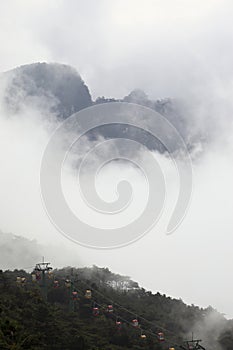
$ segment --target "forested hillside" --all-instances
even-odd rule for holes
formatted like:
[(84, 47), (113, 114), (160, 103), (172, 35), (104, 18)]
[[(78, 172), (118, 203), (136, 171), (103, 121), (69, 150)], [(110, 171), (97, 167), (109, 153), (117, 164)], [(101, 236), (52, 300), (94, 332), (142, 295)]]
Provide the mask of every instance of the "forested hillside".
[(212, 350), (216, 349), (229, 350), (233, 348), (232, 323), (210, 307), (206, 309), (186, 305), (180, 300), (173, 299), (159, 293), (154, 294), (141, 288), (128, 277), (113, 274), (106, 268), (66, 268), (59, 270), (49, 270), (44, 275), (44, 281), (42, 272), (36, 270), (29, 274), (22, 270), (0, 272), (0, 311), (1, 315), (0, 332), (0, 349), (60, 349), (64, 350), (81, 349), (107, 349), (155, 349), (159, 350), (173, 348), (178, 349), (185, 339), (195, 330), (195, 337), (204, 336), (202, 344), (206, 349)]

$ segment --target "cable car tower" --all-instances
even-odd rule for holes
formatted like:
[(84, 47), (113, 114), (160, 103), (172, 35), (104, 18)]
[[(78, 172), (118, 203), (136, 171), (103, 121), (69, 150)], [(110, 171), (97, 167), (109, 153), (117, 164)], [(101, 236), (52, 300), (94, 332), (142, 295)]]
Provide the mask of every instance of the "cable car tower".
[(200, 346), (200, 342), (202, 342), (202, 340), (200, 339), (194, 339), (193, 336), (193, 332), (192, 335), (192, 340), (186, 340), (183, 345), (180, 346), (181, 349), (186, 350), (206, 350), (201, 344)]
[(46, 274), (53, 269), (49, 265), (51, 264), (48, 262), (44, 262), (44, 256), (43, 258), (43, 262), (41, 263), (36, 264), (35, 269), (35, 271), (40, 272), (41, 276), (41, 289), (43, 297), (47, 302), (47, 287)]

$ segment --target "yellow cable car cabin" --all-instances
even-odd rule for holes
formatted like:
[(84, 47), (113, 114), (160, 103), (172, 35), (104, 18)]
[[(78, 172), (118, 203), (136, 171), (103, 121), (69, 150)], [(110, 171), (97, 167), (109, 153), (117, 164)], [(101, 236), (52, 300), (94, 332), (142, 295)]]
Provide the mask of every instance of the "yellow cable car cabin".
[(16, 279), (16, 283), (19, 285), (25, 285), (26, 283), (26, 278), (24, 277), (17, 277)]
[(48, 278), (51, 279), (52, 279), (53, 275), (53, 273), (50, 269), (48, 272)]
[(92, 294), (91, 290), (86, 290), (85, 295), (86, 300), (87, 299), (91, 299), (92, 298)]
[(32, 282), (36, 282), (37, 281), (36, 276), (37, 275), (33, 273), (31, 276), (32, 278)]
[(16, 282), (19, 286), (21, 283), (21, 277), (17, 277), (16, 280)]
[(68, 278), (66, 281), (65, 279), (65, 286), (68, 288), (72, 287), (71, 286), (71, 282)]

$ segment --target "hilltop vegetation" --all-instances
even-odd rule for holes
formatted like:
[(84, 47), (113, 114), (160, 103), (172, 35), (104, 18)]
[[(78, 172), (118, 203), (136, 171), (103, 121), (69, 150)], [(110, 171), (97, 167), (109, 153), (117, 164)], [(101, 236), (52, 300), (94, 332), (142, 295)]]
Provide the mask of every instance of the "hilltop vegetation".
[[(197, 325), (200, 325), (200, 332), (205, 333), (206, 339), (203, 339), (203, 345), (212, 350), (217, 349), (229, 350), (233, 348), (233, 341), (232, 322), (227, 320), (220, 314), (211, 308), (203, 309), (193, 306), (187, 306), (180, 300), (173, 299), (159, 293), (154, 294), (141, 288), (128, 277), (113, 274), (106, 268), (93, 267), (76, 269), (66, 268), (59, 270), (54, 270), (51, 276), (46, 276), (48, 286), (46, 302), (42, 297), (40, 285), (42, 281), (33, 282), (30, 274), (22, 270), (0, 272), (0, 349), (4, 350), (11, 349), (60, 349), (64, 350), (81, 349), (103, 350), (126, 349), (167, 349), (171, 346), (177, 347), (192, 330), (198, 330)], [(77, 292), (77, 301), (73, 296), (66, 284), (67, 279), (73, 281), (72, 290)], [(92, 291), (92, 299), (86, 299), (84, 293), (88, 289)], [(157, 336), (158, 332), (164, 332), (165, 341), (160, 342)], [(132, 327), (131, 323), (136, 317), (140, 324), (139, 328)], [(26, 278), (26, 282), (21, 284), (16, 283), (17, 276)], [(93, 316), (92, 311), (93, 307), (99, 307), (99, 316)], [(110, 303), (113, 307), (113, 313), (108, 313), (107, 308)], [(122, 322), (121, 327), (116, 326), (116, 321)], [(141, 334), (147, 335), (145, 339), (140, 338)], [(208, 320), (212, 320), (208, 327)], [(203, 325), (208, 328), (203, 330)]]

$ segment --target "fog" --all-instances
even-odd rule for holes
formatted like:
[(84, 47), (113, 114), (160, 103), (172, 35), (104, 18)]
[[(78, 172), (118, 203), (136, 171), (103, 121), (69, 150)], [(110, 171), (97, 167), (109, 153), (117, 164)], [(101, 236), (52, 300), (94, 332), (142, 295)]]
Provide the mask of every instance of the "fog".
[[(89, 249), (75, 244), (60, 234), (49, 220), (42, 203), (40, 191), (40, 164), (49, 137), (58, 125), (55, 115), (50, 115), (48, 110), (39, 110), (40, 103), (25, 105), (12, 117), (1, 102), (0, 131), (0, 205), (1, 209), (0, 230), (5, 233), (10, 233), (31, 239), (36, 239), (39, 252), (35, 253), (37, 246), (30, 246), (32, 253), (26, 260), (19, 256), (9, 261), (1, 254), (1, 263), (6, 268), (33, 266), (44, 254), (54, 267), (69, 265), (92, 265), (107, 266), (115, 272), (130, 276), (146, 288), (173, 296), (204, 307), (211, 305), (229, 317), (233, 317), (231, 268), (233, 264), (232, 247), (233, 164), (232, 159), (233, 142), (232, 137), (232, 97), (233, 87), (232, 72), (233, 50), (231, 46), (233, 30), (231, 20), (233, 6), (230, 1), (174, 1), (148, 1), (146, 6), (140, 1), (95, 2), (63, 1), (40, 2), (35, 6), (27, 0), (1, 3), (0, 19), (1, 57), (0, 70), (4, 71), (19, 65), (36, 61), (54, 61), (63, 62), (74, 66), (88, 85), (94, 97), (102, 95), (116, 97), (122, 97), (135, 87), (143, 88), (152, 98), (169, 96), (181, 98), (186, 101), (188, 110), (193, 119), (193, 128), (215, 135), (210, 144), (202, 145), (202, 156), (193, 157), (194, 185), (192, 202), (183, 223), (173, 235), (167, 236), (165, 232), (171, 204), (176, 196), (177, 178), (173, 165), (164, 156), (154, 153), (164, 171), (168, 187), (168, 206), (154, 229), (138, 241), (126, 247), (109, 251)], [(135, 191), (134, 201), (126, 217), (130, 220), (139, 213), (144, 203), (145, 184), (141, 174), (130, 165), (118, 165), (114, 163), (105, 169), (97, 183), (98, 191), (105, 200), (115, 199), (115, 181), (123, 175), (130, 180)], [(64, 173), (64, 187), (67, 198), (75, 209), (78, 199), (75, 189), (75, 180), (71, 170)], [(83, 206), (80, 215), (88, 221), (89, 213)], [(84, 149), (92, 147), (89, 140), (85, 140)], [(1, 100), (4, 93), (4, 83), (0, 93)]]
[(81, 1), (50, 1), (48, 5), (46, 1), (37, 2), (36, 7), (29, 0), (1, 3), (1, 71), (13, 68), (18, 65), (38, 61), (56, 61), (72, 65), (77, 68), (79, 72), (89, 86), (94, 97), (102, 95), (121, 97), (127, 94), (131, 90), (138, 87), (146, 90), (150, 97), (179, 96), (185, 94), (196, 94), (205, 93), (210, 87), (214, 85), (221, 89), (222, 84), (231, 82), (233, 52), (231, 44), (232, 40), (232, 14), (233, 6), (231, 1), (208, 0), (204, 2), (200, 0), (186, 2), (185, 0), (148, 0), (145, 4), (142, 0), (112, 1), (102, 0), (97, 2), (93, 0)]

